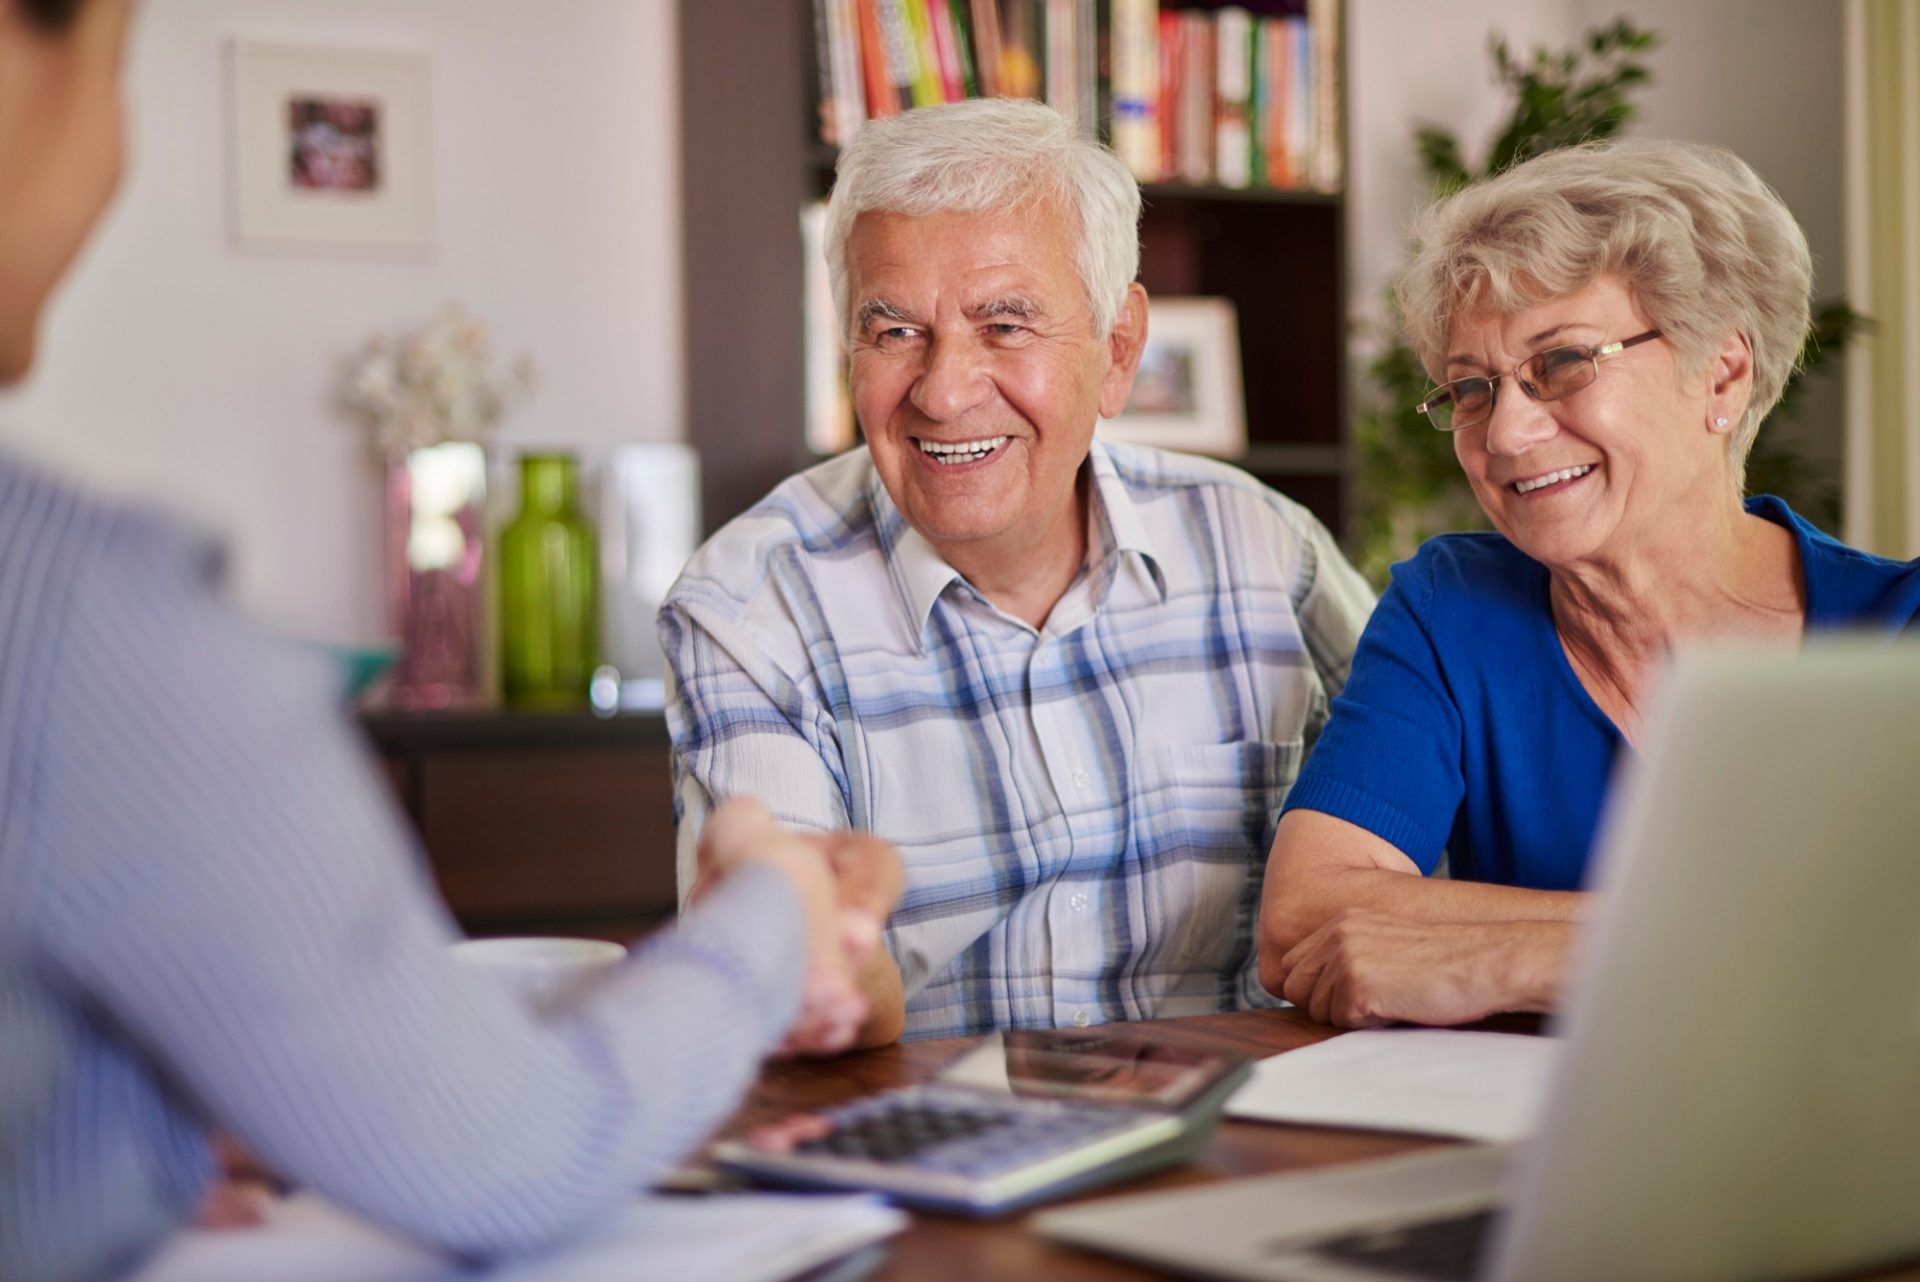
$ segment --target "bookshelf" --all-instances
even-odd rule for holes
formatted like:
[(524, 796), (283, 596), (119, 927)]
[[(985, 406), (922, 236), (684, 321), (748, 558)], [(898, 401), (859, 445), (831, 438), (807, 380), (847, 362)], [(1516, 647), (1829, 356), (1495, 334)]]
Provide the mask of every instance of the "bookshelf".
[[(812, 0), (683, 0), (680, 7), (682, 156), (689, 440), (702, 455), (704, 519), (710, 531), (748, 507), (787, 475), (816, 461), (805, 446), (803, 265), (798, 211), (830, 183), (833, 151), (819, 142)], [(1212, 295), (1232, 299), (1238, 314), (1249, 446), (1236, 464), (1308, 506), (1338, 534), (1346, 529), (1350, 468), (1347, 438), (1345, 203), (1342, 192), (1153, 182), (1144, 184), (1141, 281), (1154, 296)], [(1246, 4), (1257, 14), (1298, 10), (1283, 2)], [(1164, 9), (1218, 10), (1219, 4), (1186, 3)]]

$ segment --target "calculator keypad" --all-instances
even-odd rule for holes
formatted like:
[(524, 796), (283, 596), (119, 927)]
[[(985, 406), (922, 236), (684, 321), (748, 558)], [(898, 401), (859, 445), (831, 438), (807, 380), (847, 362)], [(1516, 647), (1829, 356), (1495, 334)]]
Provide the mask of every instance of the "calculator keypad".
[(797, 1153), (884, 1164), (907, 1164), (926, 1170), (977, 1178), (998, 1174), (1056, 1155), (1137, 1124), (1141, 1116), (1129, 1112), (1063, 1107), (1054, 1102), (1016, 1099), (1003, 1104), (982, 1102), (979, 1098), (918, 1088), (871, 1097), (825, 1114), (835, 1127), (828, 1135), (797, 1145)]

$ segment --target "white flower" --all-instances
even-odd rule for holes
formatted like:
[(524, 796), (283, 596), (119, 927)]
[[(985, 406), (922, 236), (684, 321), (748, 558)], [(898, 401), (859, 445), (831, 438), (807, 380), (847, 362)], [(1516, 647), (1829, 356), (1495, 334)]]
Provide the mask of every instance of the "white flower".
[(361, 356), (348, 368), (341, 392), (341, 402), (368, 426), (374, 448), (381, 456), (448, 441), (471, 440), (488, 444), (501, 418), (536, 386), (537, 372), (531, 359), (523, 355), (498, 377), (489, 373), (491, 358), (486, 327), (457, 304), (448, 304), (432, 322), (411, 333), (392, 338), (376, 334), (369, 339)]

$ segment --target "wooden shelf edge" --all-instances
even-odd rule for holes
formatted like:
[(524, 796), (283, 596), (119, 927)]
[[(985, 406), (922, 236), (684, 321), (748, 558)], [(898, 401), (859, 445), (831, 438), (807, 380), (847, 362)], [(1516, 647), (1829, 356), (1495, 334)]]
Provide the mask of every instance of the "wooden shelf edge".
[(1348, 471), (1349, 463), (1347, 450), (1340, 445), (1272, 444), (1250, 446), (1242, 455), (1229, 461), (1246, 471), (1257, 474), (1281, 473), (1299, 475), (1342, 476)]

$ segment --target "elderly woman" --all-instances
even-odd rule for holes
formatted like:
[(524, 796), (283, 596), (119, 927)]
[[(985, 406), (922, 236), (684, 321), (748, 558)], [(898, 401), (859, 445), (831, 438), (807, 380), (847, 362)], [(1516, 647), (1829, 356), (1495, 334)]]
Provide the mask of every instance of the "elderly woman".
[[(1719, 638), (1785, 646), (1829, 627), (1902, 629), (1920, 613), (1920, 568), (1863, 554), (1821, 534), (1772, 496), (1742, 500), (1744, 462), (1765, 415), (1778, 399), (1808, 329), (1811, 264), (1804, 238), (1788, 211), (1745, 163), (1720, 149), (1677, 143), (1629, 143), (1552, 152), (1440, 202), (1423, 217), (1401, 292), (1409, 333), (1436, 385), (1420, 408), (1452, 439), (1459, 462), (1497, 533), (1440, 536), (1399, 567), (1358, 648), (1350, 681), (1286, 804), (1270, 856), (1260, 923), (1262, 982), (1320, 1019), (1353, 1026), (1400, 1020), (1442, 1024), (1555, 1005), (1583, 896), (1579, 892), (1612, 763), (1637, 741), (1665, 658), (1678, 646)], [(1431, 878), (1445, 854), (1452, 878)]]

